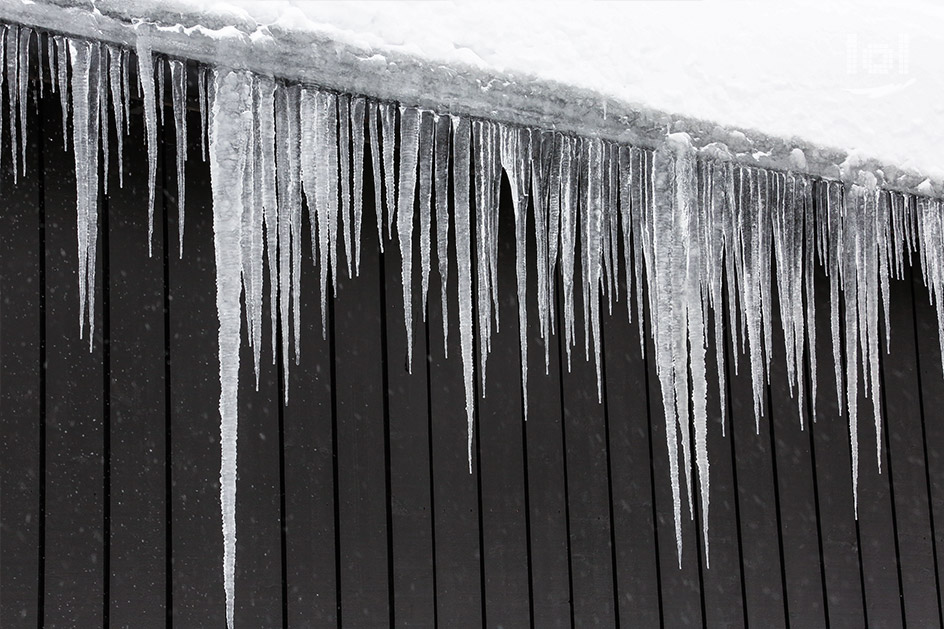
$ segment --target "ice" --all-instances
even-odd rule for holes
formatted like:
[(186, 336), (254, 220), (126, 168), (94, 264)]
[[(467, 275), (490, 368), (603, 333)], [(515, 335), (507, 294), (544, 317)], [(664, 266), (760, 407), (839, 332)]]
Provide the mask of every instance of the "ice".
[(175, 127), (178, 201), (179, 231), (179, 257), (183, 258), (183, 249), (185, 221), (185, 164), (187, 157), (187, 127), (186, 96), (187, 80), (186, 63), (177, 59), (170, 59), (172, 99)]
[[(368, 127), (370, 139), (370, 148), (372, 164), (372, 177), (374, 184), (374, 203), (376, 215), (378, 240), (380, 252), (384, 252), (384, 198), (382, 193), (383, 177), (381, 148), (380, 147), (381, 140), (379, 126), (379, 118), (380, 114), (379, 105), (376, 101), (370, 100), (367, 104)], [(392, 207), (388, 207), (388, 212), (392, 211)]]
[[(397, 127), (396, 120), (397, 105), (389, 102), (383, 102), (378, 104), (381, 118), (382, 148), (382, 160), (386, 199), (387, 237), (391, 237), (395, 217), (397, 196), (396, 183), (397, 174), (395, 161), (396, 131)], [(375, 174), (379, 172), (375, 170)]]
[(501, 164), (509, 178), (515, 224), (516, 283), (517, 295), (519, 340), (523, 411), (524, 421), (528, 419), (528, 397), (527, 393), (528, 373), (527, 287), (527, 261), (526, 256), (527, 244), (527, 211), (530, 194), (530, 181), (531, 135), (529, 130), (500, 125), (499, 130)]
[(207, 117), (208, 113), (207, 94), (207, 74), (208, 70), (204, 67), (200, 67), (197, 72), (198, 102), (201, 134), (200, 138), (201, 142), (201, 154), (204, 158), (204, 160), (208, 159), (206, 138), (207, 134)]
[(223, 569), (227, 627), (232, 628), (234, 624), (236, 542), (236, 493), (239, 357), (241, 320), (240, 311), (240, 231), (243, 211), (243, 175), (249, 147), (247, 143), (253, 120), (251, 108), (245, 106), (252, 100), (250, 76), (242, 72), (218, 71), (214, 73), (214, 100), (209, 124), (210, 146), (210, 166), (213, 203), (213, 225), (217, 292), (216, 297), (219, 331), (221, 450), (220, 490), (224, 547)]
[(164, 114), (165, 116), (165, 70), (166, 62), (164, 56), (155, 56), (154, 61), (156, 65), (155, 73), (157, 81), (157, 91), (156, 100), (160, 126), (163, 130), (165, 123)]
[(68, 42), (64, 37), (57, 35), (54, 38), (57, 54), (57, 73), (58, 87), (62, 116), (62, 130), (64, 150), (68, 152), (68, 141), (69, 135), (68, 131), (69, 109), (69, 75)]
[[(557, 299), (556, 278), (560, 245), (560, 237), (563, 170), (564, 153), (566, 149), (564, 137), (558, 133), (554, 133), (547, 139), (549, 156), (548, 173), (548, 191), (547, 248), (548, 270), (547, 268), (549, 325), (552, 330), (555, 326), (555, 316), (557, 308)], [(563, 266), (563, 260), (561, 256), (561, 269)]]
[(318, 198), (323, 201), (327, 219), (326, 230), (328, 241), (328, 258), (334, 295), (336, 295), (336, 286), (338, 262), (337, 239), (339, 216), (338, 168), (339, 169), (337, 148), (338, 138), (337, 94), (322, 91), (319, 95), (319, 125), (316, 137), (316, 155), (321, 156), (322, 169), (319, 173), (318, 184), (323, 196)]
[[(79, 320), (80, 338), (83, 334), (88, 311), (90, 349), (93, 335), (94, 283), (89, 280), (94, 278), (94, 264), (90, 266), (90, 249), (94, 248), (96, 224), (93, 220), (93, 213), (97, 211), (97, 196), (98, 186), (91, 183), (92, 178), (97, 176), (97, 168), (93, 175), (90, 162), (98, 156), (92, 145), (93, 119), (97, 119), (98, 111), (90, 106), (93, 101), (97, 103), (97, 97), (93, 94), (92, 61), (97, 52), (88, 41), (69, 40), (72, 68), (70, 89), (73, 115), (73, 144), (75, 155), (76, 198), (78, 251), (79, 306)], [(15, 134), (15, 125), (11, 130), (11, 136)]]
[(431, 228), (432, 216), (433, 160), (435, 121), (433, 115), (427, 111), (423, 111), (420, 123), (418, 142), (418, 175), (419, 179), (418, 204), (420, 227), (421, 290), (421, 308), (423, 320), (426, 321), (426, 312), (431, 262)]
[(412, 372), (412, 353), (413, 335), (412, 312), (412, 263), (413, 253), (412, 249), (417, 166), (417, 155), (419, 138), (420, 112), (416, 108), (400, 107), (400, 159), (396, 230), (398, 235), (401, 255), (401, 273), (405, 326), (407, 341), (407, 370)]
[(124, 132), (127, 136), (130, 132), (130, 76), (129, 61), (130, 51), (124, 48), (120, 48), (121, 89), (122, 93), (123, 107), (125, 113), (124, 122)]
[(678, 558), (681, 563), (681, 495), (678, 449), (682, 451), (690, 511), (693, 515), (692, 482), (690, 477), (692, 448), (698, 473), (704, 540), (708, 538), (709, 470), (707, 446), (707, 403), (705, 311), (702, 299), (702, 284), (707, 272), (705, 245), (704, 217), (697, 205), (699, 195), (696, 161), (690, 138), (684, 134), (672, 134), (655, 153), (652, 173), (655, 204), (651, 217), (651, 248), (646, 253), (649, 275), (650, 308), (656, 354), (656, 369), (662, 393), (673, 500)]
[[(93, 76), (96, 86), (95, 90), (98, 96), (95, 105), (98, 127), (101, 131), (98, 135), (101, 145), (104, 175), (102, 179), (104, 193), (107, 198), (109, 183), (109, 151), (108, 112), (109, 108), (108, 97), (108, 60), (106, 46), (100, 43), (96, 46), (97, 54), (96, 71)], [(23, 146), (25, 150), (25, 132)], [(23, 162), (25, 166), (25, 154)]]
[(448, 195), (449, 185), (450, 150), (450, 141), (452, 122), (449, 116), (438, 116), (435, 121), (435, 146), (434, 165), (435, 191), (435, 216), (437, 235), (436, 241), (438, 266), (441, 286), (441, 297), (443, 336), (443, 343), (446, 357), (448, 357), (448, 336), (449, 320), (448, 316), (449, 234), (449, 199)]
[(152, 256), (156, 181), (158, 144), (157, 133), (156, 102), (154, 89), (154, 63), (152, 57), (149, 38), (140, 32), (136, 44), (136, 50), (138, 61), (138, 76), (143, 95), (143, 105), (147, 137), (148, 162), (149, 166), (148, 183), (148, 226), (148, 253)]
[(362, 97), (354, 97), (351, 102), (351, 140), (353, 152), (352, 168), (353, 172), (353, 199), (352, 203), (353, 221), (353, 234), (355, 265), (355, 274), (359, 274), (359, 267), (361, 256), (361, 238), (363, 214), (363, 188), (365, 136), (365, 121), (366, 99)]
[(329, 233), (335, 233), (330, 231), (327, 207), (327, 184), (319, 181), (328, 178), (324, 166), (325, 160), (318, 160), (324, 141), (323, 137), (324, 99), (320, 92), (307, 88), (302, 88), (299, 107), (301, 124), (300, 137), (301, 149), (300, 153), (302, 184), (308, 205), (311, 230), (313, 260), (317, 260), (321, 301), (322, 336), (326, 339), (327, 307), (327, 281), (329, 262)]
[[(327, 298), (339, 275), (338, 239), (342, 241), (349, 276), (359, 272), (367, 141), (380, 245), (395, 231), (400, 252), (408, 366), (412, 361), (414, 301), (419, 297), (425, 318), (435, 249), (440, 281), (444, 344), (448, 345), (450, 299), (457, 306), (471, 471), (477, 358), (483, 396), (493, 331), (499, 330), (498, 286), (499, 212), (502, 171), (507, 174), (514, 220), (517, 315), (524, 417), (528, 419), (528, 290), (534, 290), (547, 370), (552, 337), (559, 325), (568, 370), (581, 331), (586, 359), (593, 357), (600, 400), (603, 392), (602, 310), (624, 295), (644, 347), (644, 321), (648, 315), (662, 407), (679, 558), (683, 477), (692, 517), (697, 487), (706, 560), (708, 556), (709, 471), (708, 430), (718, 416), (724, 433), (727, 408), (725, 370), (726, 341), (747, 355), (756, 430), (764, 413), (772, 360), (783, 360), (801, 425), (817, 397), (815, 259), (825, 267), (829, 283), (829, 317), (839, 409), (849, 423), (854, 506), (858, 504), (859, 420), (873, 420), (878, 470), (883, 440), (880, 357), (882, 326), (889, 349), (889, 276), (901, 277), (915, 250), (940, 322), (944, 320), (944, 224), (939, 200), (882, 189), (873, 174), (843, 171), (844, 182), (810, 178), (798, 157), (785, 172), (740, 162), (722, 145), (708, 145), (697, 152), (685, 134), (670, 134), (656, 151), (606, 140), (422, 110), (409, 103), (382, 102), (241, 72), (199, 67), (196, 74), (202, 149), (210, 160), (220, 328), (221, 491), (228, 623), (233, 619), (236, 400), (242, 301), (258, 384), (267, 282), (273, 356), (287, 381), (292, 345), (299, 361), (304, 192), (321, 293), (322, 335), (327, 336)], [(117, 132), (119, 166), (130, 117), (128, 51), (119, 46), (51, 36), (46, 43), (51, 82), (63, 100), (63, 125), (70, 133), (75, 162), (80, 334), (94, 338), (100, 153), (109, 169), (109, 115)], [(179, 255), (183, 255), (187, 129), (187, 61), (153, 58), (147, 26), (139, 25), (136, 47), (148, 145), (149, 252), (153, 233), (159, 117), (163, 114), (163, 63), (168, 63), (177, 152)], [(0, 123), (8, 126), (15, 177), (25, 170), (30, 29), (11, 27), (4, 31), (1, 79), (10, 97)], [(413, 282), (414, 228), (418, 220), (420, 282)], [(782, 322), (783, 354), (772, 346), (774, 320)], [(717, 366), (717, 381), (707, 382), (709, 359)], [(449, 293), (449, 264), (455, 264), (455, 288)], [(576, 307), (582, 307), (583, 330), (576, 330)], [(456, 244), (450, 253), (450, 220)], [(709, 405), (709, 386), (718, 388)]]
[[(287, 127), (281, 135), (286, 149), (287, 163), (277, 169), (277, 174), (282, 169), (287, 175), (287, 186), (285, 198), (288, 202), (288, 215), (291, 237), (290, 245), (291, 261), (290, 291), (291, 301), (291, 327), (295, 350), (295, 363), (299, 364), (300, 356), (301, 311), (300, 298), (302, 223), (302, 203), (300, 155), (300, 98), (301, 86), (291, 85), (285, 88), (287, 111)], [(288, 404), (288, 370), (284, 374), (285, 403)], [(288, 335), (287, 328), (283, 334)]]
[(269, 308), (271, 323), (271, 344), (273, 365), (276, 361), (276, 350), (278, 310), (277, 306), (279, 285), (278, 276), (278, 220), (279, 212), (276, 193), (275, 144), (276, 133), (274, 113), (274, 104), (275, 82), (265, 77), (257, 77), (253, 83), (253, 91), (254, 127), (258, 130), (255, 137), (259, 145), (259, 162), (256, 167), (257, 174), (260, 178), (261, 196), (265, 234), (266, 261), (268, 270)]
[(19, 111), (20, 133), (21, 160), (22, 174), (26, 175), (27, 125), (27, 118), (29, 75), (29, 46), (33, 33), (31, 29), (24, 27), (20, 29), (18, 48), (18, 78), (17, 82), (19, 93), (18, 99)]
[(263, 186), (262, 141), (258, 115), (259, 101), (258, 81), (254, 77), (251, 91), (253, 122), (251, 127), (250, 148), (246, 162), (245, 183), (244, 188), (250, 192), (244, 202), (243, 225), (249, 228), (243, 231), (241, 243), (244, 259), (248, 258), (249, 289), (245, 290), (247, 278), (244, 274), (244, 295), (247, 323), (249, 330), (248, 338), (253, 352), (253, 362), (257, 391), (259, 387), (262, 337), (263, 286), (265, 236), (264, 232), (265, 214), (263, 199)]
[(536, 257), (535, 265), (536, 271), (538, 314), (539, 328), (545, 351), (545, 374), (549, 374), (550, 348), (550, 315), (549, 311), (547, 223), (548, 219), (548, 188), (547, 184), (551, 141), (546, 139), (550, 136), (543, 132), (525, 129), (521, 132), (529, 134), (529, 153), (525, 158), (530, 165), (531, 178), (530, 183), (534, 216)]
[[(300, 297), (299, 292), (301, 249), (301, 229), (300, 152), (299, 124), (301, 88), (296, 85), (278, 87), (275, 95), (276, 135), (276, 167), (275, 172), (279, 203), (277, 230), (278, 236), (279, 315), (282, 345), (282, 365), (284, 377), (288, 381), (291, 342), (294, 337), (297, 357), (300, 332)], [(286, 383), (283, 400), (288, 404), (288, 387)]]
[(576, 168), (572, 166), (575, 144), (574, 139), (568, 136), (560, 136), (560, 160), (559, 235), (560, 261), (564, 311), (563, 315), (564, 333), (568, 372), (571, 367), (571, 350), (574, 334), (574, 300), (573, 296), (577, 213), (574, 201), (576, 182)]
[(123, 95), (123, 89), (122, 50), (109, 44), (108, 49), (108, 74), (114, 124), (116, 131), (119, 185), (123, 188), (123, 173), (124, 169), (123, 150), (123, 140), (125, 128), (125, 119), (128, 114)]
[(6, 30), (5, 53), (5, 69), (8, 98), (8, 124), (13, 177), (16, 184), (19, 170), (17, 166), (18, 160), (18, 136), (17, 115), (20, 98), (19, 73), (18, 67), (19, 63), (19, 48), (20, 28), (16, 25), (9, 25)]
[(490, 121), (476, 120), (472, 123), (474, 148), (475, 212), (475, 234), (479, 352), (479, 365), (483, 396), (486, 388), (486, 367), (488, 354), (491, 348), (492, 318), (493, 313), (495, 272), (493, 268), (497, 261), (497, 248), (492, 245), (497, 242), (497, 214), (498, 210), (497, 195), (493, 194), (496, 172), (500, 170), (497, 140), (497, 126)]
[(350, 148), (351, 144), (350, 135), (350, 96), (341, 93), (337, 100), (339, 128), (338, 146), (340, 177), (340, 204), (342, 235), (347, 263), (347, 270), (348, 278), (352, 277), (352, 268), (354, 257), (352, 238), (353, 222), (351, 203), (351, 181), (350, 177), (351, 163)]
[(471, 176), (470, 156), (472, 148), (471, 127), (468, 118), (453, 117), (453, 149), (454, 215), (460, 343), (462, 357), (467, 421), (467, 452), (470, 475), (472, 471), (472, 450), (474, 411), (474, 384), (472, 320), (473, 313), (472, 292), (472, 247), (470, 229), (470, 205), (469, 184)]

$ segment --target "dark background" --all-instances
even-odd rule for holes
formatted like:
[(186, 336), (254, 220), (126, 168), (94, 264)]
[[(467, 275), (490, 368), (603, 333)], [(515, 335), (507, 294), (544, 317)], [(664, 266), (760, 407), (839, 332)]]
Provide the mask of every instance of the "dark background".
[[(426, 321), (414, 314), (414, 373), (407, 374), (398, 246), (378, 252), (371, 173), (366, 173), (361, 277), (340, 276), (322, 340), (318, 288), (307, 241), (303, 250), (301, 363), (289, 372), (290, 405), (281, 404), (282, 378), (271, 364), (266, 310), (262, 379), (254, 392), (251, 353), (244, 341), (241, 372), (237, 528), (236, 622), (239, 627), (527, 626), (942, 626), (940, 563), (944, 558), (944, 388), (936, 319), (917, 269), (891, 284), (892, 352), (881, 356), (886, 427), (882, 475), (877, 474), (870, 403), (861, 395), (859, 521), (853, 517), (848, 428), (837, 409), (828, 315), (828, 282), (817, 266), (819, 393), (802, 430), (787, 384), (782, 335), (775, 320), (774, 358), (759, 435), (755, 434), (748, 361), (727, 345), (729, 424), (722, 438), (716, 388), (709, 388), (711, 485), (709, 569), (704, 558), (697, 503), (694, 521), (683, 504), (684, 556), (677, 566), (661, 400), (653, 362), (641, 354), (637, 324), (628, 322), (625, 294), (603, 318), (604, 402), (597, 403), (595, 370), (578, 347), (571, 373), (563, 365), (559, 334), (552, 337), (550, 373), (545, 376), (534, 281), (529, 281), (530, 420), (522, 422), (512, 218), (507, 183), (503, 184), (499, 284), (501, 332), (493, 338), (486, 396), (477, 400), (474, 474), (467, 473), (465, 408), (455, 296), (455, 262), (450, 263), (449, 358), (444, 358), (438, 272), (432, 275)], [(125, 146), (125, 186), (118, 188), (115, 131), (111, 129), (110, 193), (101, 203), (95, 342), (79, 339), (73, 158), (63, 147), (58, 94), (38, 102), (33, 68), (26, 177), (13, 184), (7, 123), (3, 136), (0, 217), (0, 627), (223, 627), (224, 619), (219, 478), (218, 368), (209, 167), (201, 158), (195, 90), (192, 84), (185, 254), (178, 260), (174, 133), (169, 106), (162, 131), (153, 258), (147, 256), (147, 159), (140, 103), (136, 101)]]

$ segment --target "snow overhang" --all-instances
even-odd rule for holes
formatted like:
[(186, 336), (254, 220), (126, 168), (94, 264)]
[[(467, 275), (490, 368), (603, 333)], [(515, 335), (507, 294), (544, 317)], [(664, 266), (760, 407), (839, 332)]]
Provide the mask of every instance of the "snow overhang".
[[(944, 162), (936, 162), (934, 134), (933, 126), (921, 134), (905, 133), (882, 124), (881, 131), (865, 127), (875, 121), (867, 116), (859, 126), (857, 139), (877, 133), (900, 137), (905, 144), (920, 134), (924, 146), (915, 149), (920, 158), (897, 161), (872, 156), (857, 147), (843, 149), (825, 146), (818, 137), (786, 137), (685, 115), (678, 115), (620, 97), (627, 89), (589, 89), (516, 69), (501, 68), (466, 49), (449, 56), (433, 46), (389, 44), (382, 35), (354, 34), (359, 15), (379, 9), (357, 2), (345, 30), (317, 20), (331, 3), (239, 2), (213, 3), (197, 0), (162, 2), (155, 0), (51, 0), (39, 2), (4, 0), (0, 4), (0, 19), (74, 36), (110, 42), (133, 48), (142, 33), (148, 37), (153, 52), (275, 77), (435, 110), (439, 113), (452, 113), (656, 148), (668, 133), (688, 132), (696, 148), (707, 149), (715, 158), (852, 183), (861, 171), (869, 171), (885, 189), (935, 196), (944, 194)], [(873, 27), (859, 19), (837, 30), (848, 55), (862, 53), (864, 60), (877, 59), (868, 41)], [(720, 41), (751, 26), (727, 25), (723, 15), (732, 13), (731, 4), (695, 3), (721, 15), (719, 35), (706, 38), (705, 48), (731, 46)], [(654, 62), (674, 45), (670, 39), (686, 37), (685, 26), (662, 24), (665, 49), (635, 51), (637, 59), (652, 54)], [(881, 100), (883, 87), (874, 85), (858, 96), (864, 107), (880, 110), (890, 104)], [(928, 44), (898, 37), (909, 46), (887, 54), (927, 62), (918, 53)], [(815, 109), (816, 102), (804, 116), (820, 120), (806, 129), (829, 129), (836, 114)], [(693, 100), (684, 93), (700, 86), (675, 85), (661, 93), (662, 100), (677, 92), (681, 109)], [(639, 12), (642, 21), (660, 18), (646, 5), (634, 3), (620, 11)], [(777, 38), (774, 31), (792, 28), (776, 15), (765, 37)], [(806, 23), (835, 30), (827, 14), (820, 19), (808, 19), (799, 11)], [(538, 26), (522, 24), (520, 28), (540, 28), (542, 5), (529, 5)], [(784, 87), (783, 66), (771, 65), (772, 80)], [(399, 10), (416, 13), (417, 7), (390, 7), (395, 3), (383, 3), (387, 17)], [(927, 118), (932, 119), (942, 99), (928, 99)], [(821, 43), (796, 33), (798, 48)], [(798, 119), (787, 102), (778, 120)], [(924, 74), (925, 90), (932, 89), (941, 79)], [(752, 10), (738, 2), (736, 15), (750, 15)], [(421, 3), (428, 15), (437, 16), (436, 5)], [(909, 130), (926, 118), (911, 116)], [(837, 93), (856, 93), (850, 86), (839, 86)], [(767, 90), (772, 83), (759, 81), (756, 90)], [(687, 11), (704, 10), (684, 2)], [(733, 110), (727, 120), (737, 119), (740, 112)], [(908, 154), (911, 148), (903, 146), (898, 154)], [(365, 31), (373, 27), (361, 18)], [(512, 4), (511, 12), (526, 10)], [(712, 23), (701, 25), (710, 34)], [(443, 26), (432, 21), (429, 30)], [(634, 44), (626, 41), (627, 55)], [(753, 51), (743, 50), (746, 59)]]

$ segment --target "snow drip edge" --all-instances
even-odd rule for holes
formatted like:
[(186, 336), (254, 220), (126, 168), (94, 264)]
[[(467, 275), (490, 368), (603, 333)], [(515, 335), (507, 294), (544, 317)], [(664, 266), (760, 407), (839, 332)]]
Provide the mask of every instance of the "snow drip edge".
[[(318, 270), (323, 334), (327, 300), (334, 297), (337, 274), (358, 275), (365, 167), (373, 170), (379, 243), (397, 243), (401, 254), (407, 347), (411, 348), (412, 314), (425, 310), (430, 275), (438, 268), (444, 288), (450, 263), (456, 265), (456, 282), (442, 308), (457, 307), (471, 472), (476, 369), (484, 392), (492, 330), (497, 330), (499, 203), (502, 174), (508, 177), (515, 224), (515, 265), (524, 414), (527, 418), (527, 289), (537, 290), (537, 324), (544, 340), (561, 333), (569, 366), (582, 341), (584, 358), (595, 363), (601, 397), (601, 318), (622, 293), (639, 326), (648, 313), (663, 406), (678, 556), (681, 563), (682, 481), (689, 513), (695, 514), (694, 483), (698, 485), (706, 560), (708, 556), (709, 458), (706, 433), (714, 413), (725, 423), (724, 333), (748, 359), (758, 431), (772, 354), (773, 320), (782, 321), (790, 393), (797, 397), (802, 429), (807, 398), (817, 398), (814, 263), (827, 270), (836, 395), (850, 427), (853, 493), (857, 510), (859, 379), (872, 404), (878, 466), (881, 462), (880, 319), (884, 319), (886, 352), (889, 344), (889, 278), (901, 278), (915, 251), (936, 309), (944, 359), (944, 220), (941, 200), (885, 189), (869, 170), (851, 171), (852, 183), (740, 164), (723, 144), (713, 143), (698, 150), (688, 133), (667, 134), (655, 149), (423, 108), (232, 69), (198, 66), (196, 71), (201, 140), (210, 163), (219, 328), (221, 447), (221, 502), (227, 625), (234, 625), (237, 393), (243, 317), (258, 379), (264, 327), (271, 327), (273, 361), (277, 328), (281, 328), (287, 403), (291, 348), (299, 361), (301, 275), (306, 205), (313, 260)], [(13, 25), (0, 25), (0, 80), (8, 81), (6, 118), (11, 133), (13, 172), (19, 172), (17, 137), (24, 149), (31, 43), (47, 61), (50, 91), (58, 89), (76, 160), (80, 333), (93, 334), (100, 167), (109, 167), (109, 118), (120, 139), (126, 133), (131, 89), (128, 50), (100, 42), (46, 34)], [(158, 124), (163, 124), (165, 69), (172, 82), (170, 92), (178, 147), (184, 146), (187, 66), (153, 53), (150, 30), (135, 42), (149, 153), (149, 220), (152, 214)], [(715, 346), (718, 382), (707, 380), (708, 346)], [(527, 257), (529, 211), (535, 228), (536, 260)], [(718, 386), (720, 407), (708, 409), (708, 386)], [(263, 327), (262, 300), (269, 299), (272, 321)], [(576, 330), (575, 308), (583, 307), (584, 330)], [(557, 312), (557, 281), (561, 282), (562, 312)], [(178, 177), (188, 155), (178, 153)], [(412, 251), (417, 227), (420, 252)]]

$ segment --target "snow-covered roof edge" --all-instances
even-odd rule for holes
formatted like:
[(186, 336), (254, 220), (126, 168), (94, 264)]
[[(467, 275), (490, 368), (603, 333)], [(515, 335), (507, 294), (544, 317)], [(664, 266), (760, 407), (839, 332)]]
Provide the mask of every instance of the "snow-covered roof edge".
[(203, 11), (182, 3), (160, 3), (154, 0), (40, 0), (0, 0), (0, 20), (132, 47), (142, 34), (148, 37), (151, 49), (156, 53), (312, 84), (340, 91), (363, 94), (447, 113), (461, 114), (531, 127), (550, 129), (655, 149), (668, 133), (687, 132), (698, 149), (720, 142), (729, 150), (712, 152), (717, 157), (729, 153), (738, 162), (778, 170), (800, 172), (828, 179), (854, 181), (860, 171), (873, 172), (882, 188), (923, 195), (944, 196), (944, 180), (835, 148), (819, 146), (806, 139), (777, 137), (756, 130), (741, 129), (665, 112), (608, 97), (597, 92), (517, 73), (493, 71), (458, 63), (445, 66), (396, 50), (376, 49), (333, 38), (324, 33), (283, 25), (263, 25), (244, 15), (234, 21), (234, 15), (220, 10)]

